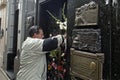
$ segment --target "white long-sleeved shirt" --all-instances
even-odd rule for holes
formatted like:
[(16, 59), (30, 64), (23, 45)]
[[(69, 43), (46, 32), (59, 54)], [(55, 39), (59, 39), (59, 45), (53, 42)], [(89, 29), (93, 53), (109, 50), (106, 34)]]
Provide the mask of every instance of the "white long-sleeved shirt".
[(31, 38), (29, 37), (23, 42), (21, 55), (20, 56), (20, 69), (18, 73), (17, 72), (17, 76), (16, 80), (46, 80), (47, 76), (46, 77), (47, 68), (46, 59), (46, 55), (45, 53), (56, 48), (56, 46), (58, 47), (62, 43), (62, 39), (63, 40), (61, 35), (57, 35), (59, 36), (51, 37), (53, 38), (43, 39)]

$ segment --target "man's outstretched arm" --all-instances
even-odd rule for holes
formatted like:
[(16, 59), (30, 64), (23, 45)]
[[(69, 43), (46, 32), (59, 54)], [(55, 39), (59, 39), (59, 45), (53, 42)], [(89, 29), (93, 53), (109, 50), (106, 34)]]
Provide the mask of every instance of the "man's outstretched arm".
[(63, 35), (57, 35), (57, 36), (46, 39), (43, 41), (43, 51), (50, 51), (56, 49), (59, 45), (60, 47), (60, 43), (61, 45), (64, 40), (62, 36)]

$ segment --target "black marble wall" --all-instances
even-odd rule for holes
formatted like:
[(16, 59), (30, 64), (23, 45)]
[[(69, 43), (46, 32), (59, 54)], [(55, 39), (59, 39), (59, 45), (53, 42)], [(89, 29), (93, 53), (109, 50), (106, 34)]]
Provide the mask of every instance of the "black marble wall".
[(112, 15), (111, 18), (111, 53), (112, 51), (111, 57), (112, 55), (111, 62), (111, 79), (119, 80), (120, 78), (120, 63), (119, 65), (120, 59), (120, 1), (118, 0), (113, 0), (111, 6), (112, 6), (111, 9), (112, 9), (111, 14)]
[[(71, 43), (73, 43), (73, 36), (76, 36), (72, 34), (74, 34), (74, 29), (79, 29), (80, 34), (76, 33), (79, 35), (84, 35), (82, 37), (86, 36), (83, 34), (87, 33), (84, 31), (80, 31), (80, 29), (93, 29), (95, 30), (100, 29), (101, 31), (101, 35), (100, 33), (101, 39), (101, 50), (100, 52), (104, 53), (105, 57), (105, 59), (103, 67), (104, 67), (103, 74), (103, 79), (108, 80), (119, 80), (120, 78), (120, 63), (119, 65), (120, 57), (120, 26), (120, 1), (118, 0), (93, 0), (97, 2), (99, 7), (98, 18), (98, 24), (93, 26), (80, 26), (76, 28), (74, 25), (75, 23), (75, 8), (77, 8), (85, 4), (90, 2), (91, 0), (68, 0), (68, 47), (75, 47), (81, 50), (91, 51), (95, 51), (94, 50), (90, 50), (85, 48), (81, 49), (81, 47), (77, 47), (78, 45), (75, 46)], [(89, 41), (85, 40), (87, 38), (83, 38), (79, 41), (84, 41), (88, 44)], [(93, 39), (88, 39), (91, 40)], [(91, 41), (90, 43), (92, 43)]]

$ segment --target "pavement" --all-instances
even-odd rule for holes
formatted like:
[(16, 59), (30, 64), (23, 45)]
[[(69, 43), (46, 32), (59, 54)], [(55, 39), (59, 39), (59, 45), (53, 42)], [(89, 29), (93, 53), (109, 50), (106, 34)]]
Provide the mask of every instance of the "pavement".
[(0, 80), (10, 80), (2, 68), (0, 68)]

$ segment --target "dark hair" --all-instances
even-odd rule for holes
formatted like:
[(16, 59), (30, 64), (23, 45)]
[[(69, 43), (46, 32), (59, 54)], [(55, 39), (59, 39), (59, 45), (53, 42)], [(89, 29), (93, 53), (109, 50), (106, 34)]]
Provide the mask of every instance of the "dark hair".
[(29, 36), (32, 37), (33, 37), (34, 33), (39, 34), (39, 29), (43, 29), (39, 27), (40, 26), (35, 25), (29, 28)]

